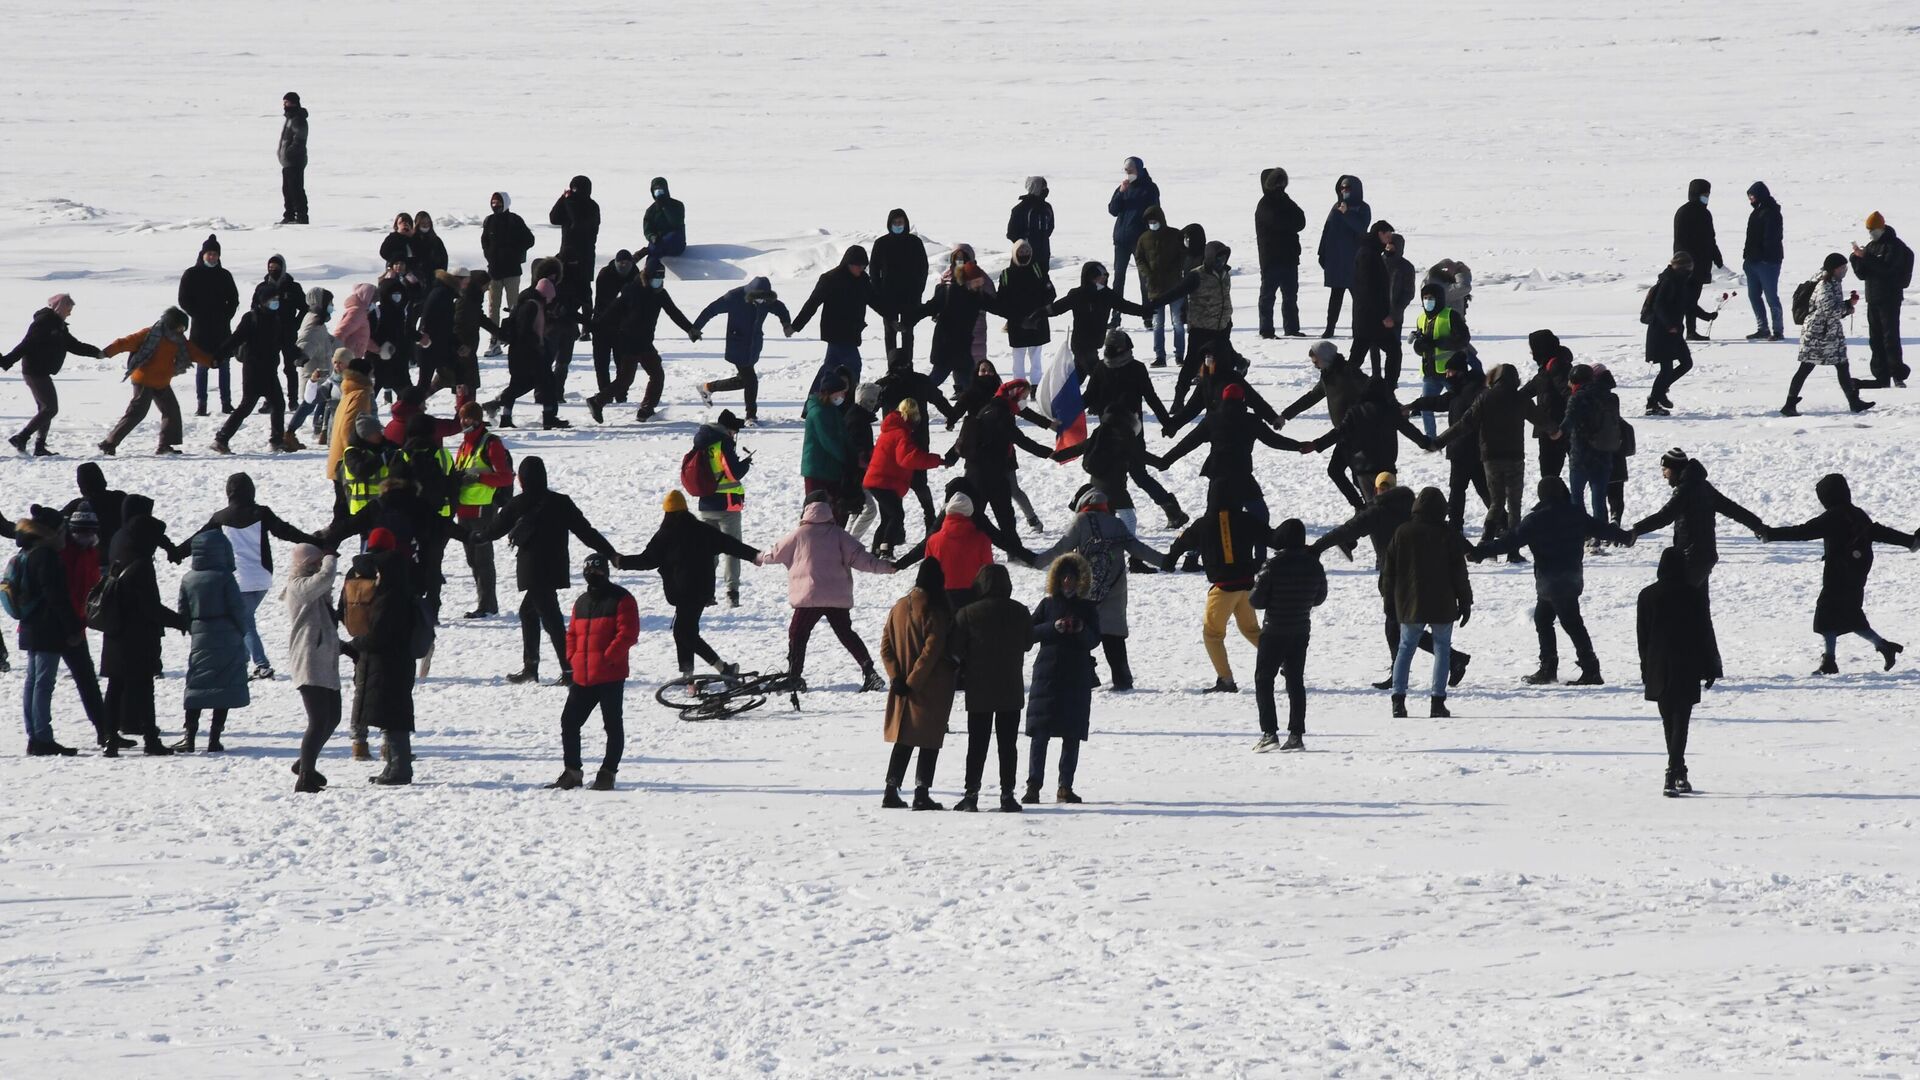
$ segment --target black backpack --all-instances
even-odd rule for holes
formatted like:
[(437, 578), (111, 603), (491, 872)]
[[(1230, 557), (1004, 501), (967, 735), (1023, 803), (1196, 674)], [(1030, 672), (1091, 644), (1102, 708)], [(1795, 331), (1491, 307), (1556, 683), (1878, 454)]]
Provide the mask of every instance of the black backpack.
[(1653, 325), (1653, 309), (1654, 297), (1658, 287), (1658, 283), (1653, 287), (1649, 288), (1644, 295), (1639, 317), (1640, 323), (1644, 325)]
[(1811, 312), (1814, 291), (1817, 284), (1817, 278), (1807, 280), (1796, 286), (1791, 298), (1791, 315), (1795, 325), (1804, 325)]
[(103, 576), (91, 589), (86, 600), (85, 613), (86, 625), (102, 634), (113, 635), (121, 632), (123, 620), (121, 614), (118, 593), (120, 572), (116, 570)]

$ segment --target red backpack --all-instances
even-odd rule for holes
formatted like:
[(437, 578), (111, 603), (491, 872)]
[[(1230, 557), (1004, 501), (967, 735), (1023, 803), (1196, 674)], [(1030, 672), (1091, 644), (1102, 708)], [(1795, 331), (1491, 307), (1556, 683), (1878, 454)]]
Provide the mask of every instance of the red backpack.
[(714, 495), (717, 490), (717, 482), (713, 472), (707, 461), (706, 448), (695, 446), (683, 456), (680, 473), (681, 483), (687, 494), (696, 498)]

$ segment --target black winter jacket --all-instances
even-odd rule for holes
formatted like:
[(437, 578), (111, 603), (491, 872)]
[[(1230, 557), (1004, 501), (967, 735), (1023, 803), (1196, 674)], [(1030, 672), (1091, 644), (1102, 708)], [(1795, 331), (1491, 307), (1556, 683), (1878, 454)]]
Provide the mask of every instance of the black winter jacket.
[(1271, 558), (1257, 580), (1250, 601), (1253, 607), (1264, 612), (1262, 628), (1264, 633), (1304, 635), (1310, 632), (1312, 609), (1325, 602), (1328, 592), (1326, 576), (1317, 554), (1308, 547), (1281, 550)]
[(50, 376), (61, 372), (68, 354), (75, 354), (97, 358), (103, 355), (101, 349), (73, 338), (65, 320), (51, 309), (44, 307), (34, 314), (27, 333), (15, 348), (0, 357), (0, 368), (10, 368), (16, 361), (22, 364), (23, 373), (38, 376)]
[(804, 328), (817, 310), (821, 312), (820, 339), (829, 344), (859, 347), (864, 334), (866, 309), (871, 308), (877, 313), (885, 313), (871, 281), (865, 275), (855, 276), (843, 265), (821, 275), (811, 293), (792, 322), (796, 332)]
[(659, 569), (665, 599), (672, 606), (707, 606), (713, 604), (715, 559), (721, 555), (730, 555), (742, 560), (753, 561), (758, 557), (758, 550), (705, 523), (688, 511), (675, 511), (664, 514), (661, 524), (640, 553), (620, 557), (615, 564), (624, 571)]
[(1718, 244), (1712, 215), (1706, 204), (1700, 202), (1700, 196), (1708, 192), (1707, 181), (1696, 179), (1690, 182), (1687, 201), (1675, 212), (1673, 234), (1673, 252), (1685, 251), (1692, 255), (1694, 262), (1692, 281), (1702, 284), (1709, 283), (1714, 266), (1724, 268), (1725, 262)]
[(1263, 193), (1256, 207), (1255, 226), (1259, 265), (1268, 270), (1298, 265), (1301, 254), (1300, 235), (1306, 224), (1303, 210), (1286, 192), (1287, 177), (1283, 169), (1266, 169), (1261, 176)]
[(521, 489), (491, 521), (484, 520), (473, 532), (475, 539), (494, 540), (507, 535), (516, 550), (516, 584), (522, 590), (567, 588), (570, 584), (570, 558), (567, 539), (569, 532), (592, 550), (612, 557), (616, 550), (591, 524), (568, 496), (548, 489), (543, 459), (535, 456), (523, 459), (518, 470)]

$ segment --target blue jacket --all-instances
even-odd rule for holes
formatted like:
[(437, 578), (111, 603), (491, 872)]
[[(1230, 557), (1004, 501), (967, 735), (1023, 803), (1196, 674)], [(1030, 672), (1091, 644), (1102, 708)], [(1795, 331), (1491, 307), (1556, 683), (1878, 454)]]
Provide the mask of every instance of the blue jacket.
[(178, 610), (188, 623), (190, 646), (183, 705), (188, 709), (240, 708), (250, 703), (247, 675), (248, 658), (243, 638), (245, 621), (242, 597), (234, 577), (235, 563), (232, 546), (221, 530), (206, 530), (192, 538), (190, 568), (179, 581)]
[(707, 322), (723, 314), (727, 317), (725, 360), (739, 368), (751, 368), (758, 362), (764, 343), (764, 321), (769, 314), (777, 316), (784, 331), (792, 323), (788, 308), (775, 296), (767, 277), (754, 277), (747, 285), (725, 292), (703, 310), (693, 324), (696, 330), (703, 329)]
[(1336, 182), (1336, 206), (1338, 206), (1338, 188), (1344, 182), (1351, 190), (1346, 214), (1330, 207), (1322, 232), (1318, 248), (1318, 261), (1325, 275), (1326, 285), (1330, 288), (1345, 289), (1352, 288), (1357, 257), (1361, 242), (1373, 220), (1370, 207), (1364, 200), (1364, 188), (1359, 178), (1344, 174)]
[(1152, 180), (1143, 163), (1138, 157), (1130, 157), (1125, 161), (1135, 169), (1136, 178), (1126, 190), (1116, 188), (1110, 199), (1108, 210), (1115, 220), (1112, 236), (1117, 250), (1131, 253), (1146, 230), (1144, 215), (1147, 209), (1160, 204), (1160, 193), (1156, 183)]
[(1537, 595), (1562, 598), (1579, 596), (1583, 589), (1583, 561), (1585, 540), (1611, 533), (1605, 522), (1590, 517), (1574, 504), (1570, 496), (1562, 494), (1541, 501), (1526, 513), (1513, 530), (1501, 536), (1484, 541), (1475, 549), (1476, 554), (1484, 556), (1511, 553), (1524, 546), (1531, 549)]

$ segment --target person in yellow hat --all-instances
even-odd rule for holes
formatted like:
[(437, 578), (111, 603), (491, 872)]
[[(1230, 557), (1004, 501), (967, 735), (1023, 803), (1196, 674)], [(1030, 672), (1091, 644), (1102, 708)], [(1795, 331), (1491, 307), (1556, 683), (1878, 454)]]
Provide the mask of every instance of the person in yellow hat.
[(1863, 282), (1867, 308), (1871, 380), (1855, 382), (1855, 389), (1895, 387), (1903, 389), (1910, 370), (1903, 360), (1899, 321), (1904, 289), (1910, 285), (1914, 263), (1913, 253), (1879, 212), (1875, 210), (1865, 221), (1871, 240), (1866, 246), (1852, 245), (1851, 264), (1854, 274)]
[(725, 675), (738, 672), (738, 665), (724, 662), (699, 633), (703, 611), (714, 603), (715, 562), (719, 555), (730, 555), (744, 562), (758, 562), (759, 551), (706, 523), (689, 511), (687, 500), (678, 489), (664, 495), (662, 522), (641, 553), (617, 557), (614, 564), (621, 570), (659, 570), (664, 596), (674, 610), (672, 629), (678, 667), (683, 677), (691, 676), (696, 655)]

